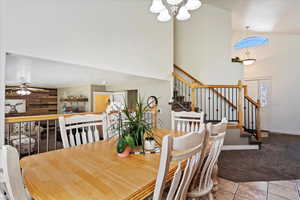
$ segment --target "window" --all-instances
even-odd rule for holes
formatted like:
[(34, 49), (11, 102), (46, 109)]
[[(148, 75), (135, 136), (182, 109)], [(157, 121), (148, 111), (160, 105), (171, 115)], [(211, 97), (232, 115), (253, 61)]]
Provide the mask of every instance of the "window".
[(239, 49), (251, 47), (256, 46), (261, 46), (267, 44), (269, 40), (268, 39), (268, 38), (260, 36), (251, 36), (253, 37), (248, 37), (241, 40), (234, 45), (234, 49), (239, 50)]

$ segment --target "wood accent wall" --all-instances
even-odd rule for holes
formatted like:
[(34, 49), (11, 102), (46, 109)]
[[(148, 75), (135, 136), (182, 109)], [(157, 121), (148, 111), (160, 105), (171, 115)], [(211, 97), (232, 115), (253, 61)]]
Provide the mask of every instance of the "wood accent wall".
[(6, 117), (21, 116), (43, 115), (56, 114), (57, 114), (58, 110), (57, 93), (57, 89), (41, 88), (47, 90), (42, 92), (36, 91), (32, 91), (31, 95), (25, 96), (20, 96), (14, 93), (14, 95), (11, 95), (12, 94), (10, 90), (7, 90), (6, 93), (7, 94), (9, 93), (10, 95), (6, 95), (6, 99), (25, 99), (26, 101), (26, 113), (10, 114), (6, 114)]

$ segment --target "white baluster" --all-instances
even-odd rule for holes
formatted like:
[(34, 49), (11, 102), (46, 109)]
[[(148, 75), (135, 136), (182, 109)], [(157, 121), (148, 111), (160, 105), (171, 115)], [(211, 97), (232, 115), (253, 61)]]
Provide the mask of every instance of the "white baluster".
[(191, 130), (192, 132), (196, 132), (194, 124), (195, 124), (195, 122), (191, 122)]
[(197, 122), (195, 122), (195, 131), (198, 132), (200, 127), (198, 125), (200, 124)]
[(181, 121), (177, 121), (177, 131), (181, 131)]
[(93, 133), (91, 129), (91, 126), (89, 126), (88, 129), (88, 142), (91, 143), (89, 142), (94, 142), (93, 135)]
[(69, 138), (70, 144), (71, 146), (75, 146), (75, 142), (73, 132), (72, 134), (72, 129), (70, 129), (69, 132)]
[(99, 127), (95, 126), (94, 137), (95, 135), (95, 141), (99, 141), (100, 140), (98, 128)]
[(191, 129), (190, 122), (187, 121), (186, 124), (187, 124), (186, 131), (187, 132), (191, 132)]
[(76, 128), (76, 132), (75, 137), (76, 141), (76, 145), (80, 145), (81, 143), (80, 132), (79, 134), (78, 128)]
[(82, 134), (82, 142), (83, 144), (87, 144), (87, 134), (85, 130), (85, 127), (81, 128), (83, 129)]
[(181, 131), (185, 132), (186, 130), (186, 122), (184, 121), (182, 121), (182, 127)]

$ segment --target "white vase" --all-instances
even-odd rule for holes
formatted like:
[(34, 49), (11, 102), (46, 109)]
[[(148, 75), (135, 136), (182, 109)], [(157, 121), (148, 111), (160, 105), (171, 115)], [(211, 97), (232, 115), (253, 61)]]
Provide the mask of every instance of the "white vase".
[(145, 139), (145, 141), (144, 146), (145, 150), (151, 151), (155, 150), (156, 146), (155, 140), (153, 139), (147, 139), (149, 140)]

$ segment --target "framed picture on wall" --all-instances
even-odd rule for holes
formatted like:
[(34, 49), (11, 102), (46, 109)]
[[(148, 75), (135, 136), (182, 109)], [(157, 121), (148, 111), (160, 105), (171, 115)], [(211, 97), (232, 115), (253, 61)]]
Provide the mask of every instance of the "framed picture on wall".
[(5, 114), (11, 114), (26, 113), (26, 100), (24, 99), (6, 99), (5, 102)]

